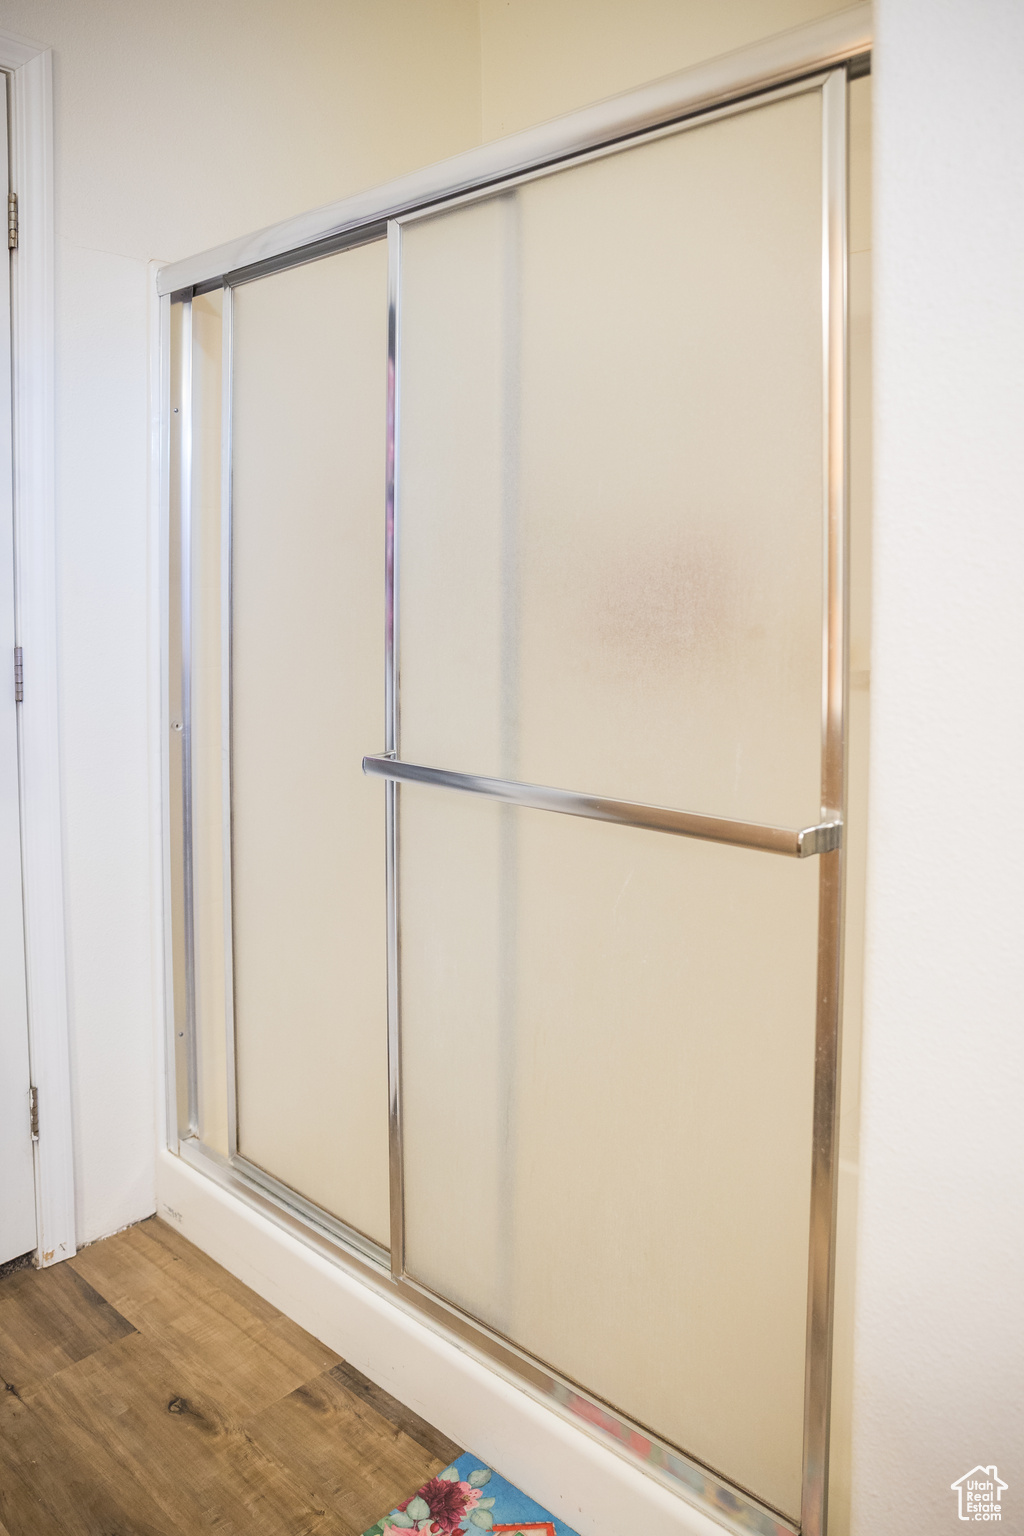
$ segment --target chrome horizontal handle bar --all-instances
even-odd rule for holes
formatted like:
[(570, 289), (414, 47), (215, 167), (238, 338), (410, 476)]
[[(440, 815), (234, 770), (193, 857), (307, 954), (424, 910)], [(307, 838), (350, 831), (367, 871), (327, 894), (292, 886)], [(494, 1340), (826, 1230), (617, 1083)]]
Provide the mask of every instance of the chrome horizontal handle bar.
[(842, 823), (836, 820), (797, 830), (740, 821), (578, 793), (574, 791), (461, 773), (405, 762), (385, 754), (364, 756), (363, 773), (396, 781), (426, 784), (483, 796), (513, 805), (555, 812), (801, 858), (832, 851), (841, 847)]

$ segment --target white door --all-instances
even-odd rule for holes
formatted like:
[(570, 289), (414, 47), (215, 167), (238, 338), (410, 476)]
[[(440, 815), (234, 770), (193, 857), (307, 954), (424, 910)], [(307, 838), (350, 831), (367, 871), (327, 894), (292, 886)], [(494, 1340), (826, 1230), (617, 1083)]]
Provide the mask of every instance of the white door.
[[(22, 896), (16, 701), (14, 684), (15, 610), (14, 602), (10, 287), (10, 264), (0, 287), (0, 1263), (36, 1248), (36, 1238)], [(8, 204), (8, 167), (6, 77), (0, 75), (4, 99), (0, 100), (0, 183), (4, 205)]]

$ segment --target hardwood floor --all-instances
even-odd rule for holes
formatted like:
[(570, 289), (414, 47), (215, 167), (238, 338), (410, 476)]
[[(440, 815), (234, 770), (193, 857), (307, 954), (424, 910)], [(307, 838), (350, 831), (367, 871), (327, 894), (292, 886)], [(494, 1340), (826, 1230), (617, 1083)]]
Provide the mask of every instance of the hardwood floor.
[(358, 1536), (461, 1450), (270, 1306), (155, 1217), (46, 1270), (21, 1269), (0, 1281), (0, 1536), (254, 1536)]

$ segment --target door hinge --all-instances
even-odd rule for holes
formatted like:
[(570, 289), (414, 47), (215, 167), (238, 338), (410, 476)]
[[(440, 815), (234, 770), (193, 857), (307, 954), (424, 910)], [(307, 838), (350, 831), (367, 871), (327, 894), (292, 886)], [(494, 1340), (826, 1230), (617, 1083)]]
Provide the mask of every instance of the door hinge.
[(30, 1129), (32, 1141), (39, 1141), (39, 1121), (38, 1088), (33, 1086), (29, 1089), (30, 1103)]
[(23, 663), (23, 649), (19, 646), (14, 649), (14, 669), (15, 703), (23, 702), (24, 694)]
[(8, 248), (14, 250), (18, 245), (19, 226), (18, 205), (18, 195), (12, 192), (8, 196)]

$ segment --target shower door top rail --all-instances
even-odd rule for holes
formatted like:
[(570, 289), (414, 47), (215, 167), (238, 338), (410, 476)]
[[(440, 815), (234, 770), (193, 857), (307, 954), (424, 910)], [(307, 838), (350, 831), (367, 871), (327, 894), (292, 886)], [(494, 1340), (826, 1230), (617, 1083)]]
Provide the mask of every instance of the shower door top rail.
[(159, 295), (181, 294), (187, 289), (218, 286), (228, 273), (237, 281), (244, 269), (259, 264), (269, 272), (279, 257), (284, 265), (297, 250), (323, 245), (323, 251), (308, 250), (308, 255), (325, 254), (335, 238), (341, 244), (359, 229), (561, 160), (690, 116), (871, 52), (873, 30), (871, 4), (862, 3), (786, 31), (541, 124), (469, 150), (376, 187), (164, 266), (156, 278)]
[(571, 790), (452, 771), (402, 761), (385, 753), (363, 756), (363, 773), (392, 781), (420, 783), (478, 795), (522, 807), (543, 810), (799, 858), (832, 852), (841, 846), (842, 824), (838, 818), (797, 830), (580, 793)]

